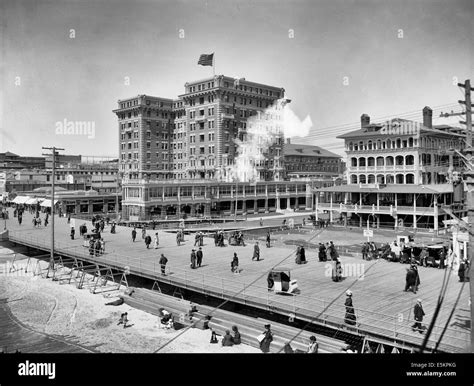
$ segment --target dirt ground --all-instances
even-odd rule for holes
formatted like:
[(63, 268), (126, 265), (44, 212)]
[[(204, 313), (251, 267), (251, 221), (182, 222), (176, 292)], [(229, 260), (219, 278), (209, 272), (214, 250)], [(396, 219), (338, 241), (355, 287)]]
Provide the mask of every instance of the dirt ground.
[[(126, 353), (151, 353), (172, 339), (176, 339), (158, 352), (163, 353), (257, 353), (261, 350), (243, 344), (230, 347), (223, 347), (219, 344), (209, 344), (211, 334), (210, 330), (189, 329), (185, 332), (165, 329), (161, 327), (158, 317), (126, 305), (116, 306), (105, 306), (105, 303), (118, 299), (118, 291), (93, 294), (85, 288), (80, 290), (71, 284), (62, 284), (27, 273), (23, 269), (10, 273), (8, 262), (11, 256), (3, 247), (0, 251), (0, 292), (3, 298), (7, 298), (12, 312), (19, 320), (37, 331), (64, 337), (72, 336), (75, 341), (87, 347), (100, 345), (94, 349), (100, 352)], [(128, 312), (129, 321), (133, 326), (125, 329), (117, 324), (122, 312)], [(21, 267), (21, 263), (16, 266)]]

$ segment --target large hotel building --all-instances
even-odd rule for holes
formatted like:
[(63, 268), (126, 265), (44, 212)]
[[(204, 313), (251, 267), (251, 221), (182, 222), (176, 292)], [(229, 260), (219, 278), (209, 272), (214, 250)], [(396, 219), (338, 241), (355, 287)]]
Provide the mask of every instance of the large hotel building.
[(221, 75), (185, 84), (185, 92), (176, 99), (171, 99), (142, 95), (118, 101), (118, 108), (113, 112), (118, 116), (120, 153), (119, 168), (123, 187), (122, 214), (124, 219), (149, 219), (168, 215), (201, 214), (258, 213), (285, 209), (312, 208), (311, 188), (309, 184), (290, 180), (285, 163), (285, 148), (292, 157), (287, 159), (300, 162), (299, 154), (309, 161), (306, 165), (315, 165), (312, 170), (293, 165), (288, 169), (298, 170), (303, 174), (317, 175), (330, 181), (342, 172), (340, 157), (314, 146), (311, 152), (306, 146), (286, 144), (282, 125), (284, 106), (289, 102), (283, 88), (266, 85)]

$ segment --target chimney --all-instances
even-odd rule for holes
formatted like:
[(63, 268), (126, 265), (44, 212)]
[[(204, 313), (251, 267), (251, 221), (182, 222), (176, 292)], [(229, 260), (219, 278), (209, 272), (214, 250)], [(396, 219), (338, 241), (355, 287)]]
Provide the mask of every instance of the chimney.
[(367, 114), (363, 114), (360, 119), (361, 119), (361, 128), (363, 128), (369, 125), (370, 123), (370, 118)]
[(287, 140), (287, 144), (291, 144), (291, 140), (288, 136)]
[(426, 106), (423, 109), (423, 124), (425, 127), (432, 128), (432, 110), (430, 107)]

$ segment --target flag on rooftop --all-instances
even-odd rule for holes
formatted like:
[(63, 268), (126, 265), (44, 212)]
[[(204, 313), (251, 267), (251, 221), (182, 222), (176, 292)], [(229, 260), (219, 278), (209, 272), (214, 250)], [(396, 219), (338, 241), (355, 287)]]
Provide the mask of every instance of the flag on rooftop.
[(210, 54), (204, 54), (200, 55), (199, 62), (198, 60), (198, 65), (207, 66), (213, 66), (213, 57), (214, 53)]

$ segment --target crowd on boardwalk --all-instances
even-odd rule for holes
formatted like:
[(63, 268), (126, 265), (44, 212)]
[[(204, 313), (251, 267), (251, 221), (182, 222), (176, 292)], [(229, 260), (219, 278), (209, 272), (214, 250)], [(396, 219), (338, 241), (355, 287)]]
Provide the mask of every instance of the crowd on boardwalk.
[[(436, 260), (425, 249), (418, 253), (414, 247), (409, 248), (405, 245), (399, 245), (395, 242), (385, 244), (378, 248), (375, 243), (363, 243), (361, 251), (363, 260), (383, 258), (393, 262), (409, 263), (405, 279), (405, 291), (417, 292), (421, 282), (420, 274), (418, 270), (418, 266), (432, 266), (442, 269), (446, 267), (450, 251), (441, 250)], [(246, 246), (244, 232), (240, 231), (225, 232), (219, 229), (211, 234), (200, 231), (195, 232), (191, 235), (193, 247), (189, 253), (189, 269), (200, 269), (205, 259), (205, 251), (209, 251), (205, 246), (204, 240), (205, 236), (211, 236), (214, 241), (214, 246), (220, 248), (228, 245), (239, 246)], [(88, 231), (86, 221), (79, 226), (79, 234), (84, 240), (84, 246), (88, 248), (90, 257), (97, 257), (106, 253), (104, 234), (110, 227), (110, 235), (115, 233), (116, 223), (111, 221), (107, 216), (93, 216), (92, 221), (92, 231)], [(330, 241), (325, 243), (319, 243), (317, 254), (319, 262), (331, 262), (333, 266), (331, 278), (334, 282), (343, 282), (343, 272), (341, 260), (336, 245)], [(159, 232), (153, 227), (132, 228), (130, 232), (132, 244), (137, 242), (137, 236), (141, 235), (142, 242), (146, 249), (161, 249)], [(244, 258), (257, 262), (261, 261), (264, 257), (266, 248), (272, 248), (272, 236), (269, 230), (264, 237), (264, 245), (263, 251), (258, 241), (252, 242), (250, 252), (246, 248)], [(345, 314), (341, 318), (346, 325), (351, 326), (357, 325), (357, 321), (352, 292), (347, 290), (344, 304)], [(35, 212), (32, 222), (36, 228), (49, 225), (50, 217), (48, 210), (43, 213)], [(307, 253), (304, 245), (297, 245), (294, 254), (294, 260), (297, 265), (308, 263)], [(420, 298), (414, 310), (416, 324), (413, 328), (417, 331), (423, 331), (421, 325), (424, 314)], [(242, 270), (239, 263), (240, 252), (232, 252), (230, 259), (230, 271), (235, 274), (240, 274)], [(160, 251), (157, 257), (161, 275), (167, 275), (168, 258)], [(176, 245), (181, 247), (185, 240), (185, 229), (177, 229), (176, 234)], [(460, 264), (459, 271), (460, 282), (465, 280), (465, 273), (468, 269), (467, 261), (462, 260)], [(72, 224), (70, 214), (66, 218), (70, 227), (71, 240), (75, 240), (75, 226), (77, 219)], [(21, 226), (24, 209), (18, 208), (14, 214)], [(7, 217), (9, 212), (2, 210), (2, 217)], [(268, 289), (272, 290), (273, 284), (268, 280)]]

